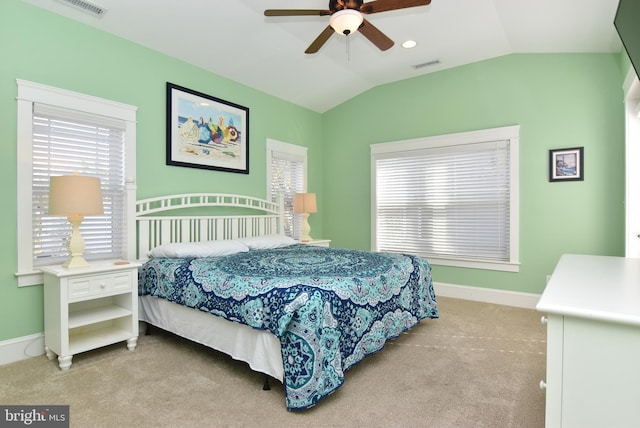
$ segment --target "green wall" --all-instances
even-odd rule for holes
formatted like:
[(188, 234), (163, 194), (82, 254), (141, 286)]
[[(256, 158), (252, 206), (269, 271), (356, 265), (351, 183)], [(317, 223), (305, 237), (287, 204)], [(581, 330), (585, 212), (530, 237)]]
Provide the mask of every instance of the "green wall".
[[(0, 207), (3, 256), (0, 260), (0, 341), (43, 331), (43, 286), (18, 287), (14, 274), (17, 268), (16, 245), (16, 112), (17, 78), (109, 99), (137, 106), (137, 197), (142, 198), (180, 192), (226, 192), (266, 197), (266, 139), (270, 138), (309, 147), (309, 188), (322, 196), (322, 119), (320, 114), (271, 96), (177, 60), (16, 0), (3, 1), (0, 16), (0, 96), (1, 127), (0, 186), (3, 203)], [(250, 174), (246, 175), (171, 166), (165, 166), (165, 85), (167, 81), (249, 107), (250, 111)], [(319, 235), (323, 235), (321, 217), (310, 218), (311, 226)]]
[[(624, 252), (624, 117), (622, 84), (619, 54), (527, 54), (501, 57), (378, 87), (348, 101), (325, 114), (324, 154), (327, 167), (339, 173), (324, 174), (325, 205), (323, 211), (325, 237), (333, 239), (334, 246), (370, 249), (370, 144), (520, 124), (520, 273), (513, 273), (434, 266), (433, 281), (459, 285), (469, 285), (534, 293), (540, 293), (544, 289), (546, 275), (551, 274), (562, 253), (579, 253), (622, 256)], [(584, 146), (584, 182), (548, 183), (548, 150), (553, 149)]]
[[(614, 54), (511, 55), (375, 88), (321, 115), (177, 60), (15, 0), (4, 1), (0, 22), (0, 103), (1, 128), (0, 187), (4, 203), (0, 208), (4, 255), (0, 260), (0, 341), (43, 331), (43, 286), (17, 287), (16, 272), (16, 77), (138, 106), (137, 149), (137, 198), (180, 192), (217, 191), (265, 196), (265, 138), (271, 138), (309, 147), (309, 189), (319, 194), (319, 212), (310, 217), (314, 237), (332, 239), (334, 246), (370, 249), (370, 169), (369, 144), (516, 124), (521, 125), (520, 157), (521, 272), (516, 274), (434, 266), (434, 279), (441, 282), (540, 293), (560, 254), (567, 252), (622, 255), (624, 224), (624, 131), (620, 61)], [(165, 166), (165, 85), (167, 81), (250, 107), (250, 175)], [(548, 149), (585, 146), (585, 182), (548, 183)]]

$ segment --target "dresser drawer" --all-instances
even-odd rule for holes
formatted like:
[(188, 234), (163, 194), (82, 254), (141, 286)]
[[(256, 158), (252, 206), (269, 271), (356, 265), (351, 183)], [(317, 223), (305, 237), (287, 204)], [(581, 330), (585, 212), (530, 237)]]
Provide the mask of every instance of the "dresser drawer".
[(69, 280), (68, 291), (68, 297), (69, 301), (76, 301), (103, 295), (109, 295), (130, 292), (132, 289), (132, 274), (130, 270), (123, 272), (117, 272), (106, 274), (82, 276), (73, 278)]

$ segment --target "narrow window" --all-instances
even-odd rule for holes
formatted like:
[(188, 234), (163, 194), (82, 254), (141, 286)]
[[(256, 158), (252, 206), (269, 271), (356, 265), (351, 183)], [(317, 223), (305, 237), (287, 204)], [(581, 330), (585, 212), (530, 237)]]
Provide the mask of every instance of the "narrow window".
[(279, 194), (283, 196), (285, 216), (285, 234), (299, 240), (301, 234), (301, 220), (299, 214), (294, 214), (293, 205), (294, 194), (307, 191), (307, 148), (268, 139), (267, 144), (267, 182), (269, 187), (267, 193), (273, 202)]

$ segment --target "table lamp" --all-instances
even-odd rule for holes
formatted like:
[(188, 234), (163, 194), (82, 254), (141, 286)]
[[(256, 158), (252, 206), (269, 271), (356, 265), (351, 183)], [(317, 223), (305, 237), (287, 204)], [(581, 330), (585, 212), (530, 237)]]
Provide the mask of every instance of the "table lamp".
[(294, 196), (294, 213), (298, 213), (302, 215), (303, 218), (301, 242), (308, 242), (312, 240), (310, 233), (311, 229), (308, 220), (309, 214), (317, 212), (316, 193), (296, 193)]
[(77, 172), (70, 176), (50, 176), (50, 184), (48, 214), (52, 216), (67, 216), (68, 220), (72, 226), (72, 233), (67, 245), (72, 257), (63, 264), (64, 268), (72, 269), (90, 266), (83, 256), (85, 244), (79, 228), (85, 216), (104, 214), (100, 180), (96, 177), (80, 176)]

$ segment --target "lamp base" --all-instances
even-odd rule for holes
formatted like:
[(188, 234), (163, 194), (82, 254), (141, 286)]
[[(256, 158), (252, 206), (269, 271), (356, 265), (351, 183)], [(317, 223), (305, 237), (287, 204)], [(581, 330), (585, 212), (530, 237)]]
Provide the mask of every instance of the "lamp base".
[(67, 269), (72, 269), (88, 267), (89, 263), (81, 256), (73, 256), (65, 262), (62, 266)]
[(79, 230), (80, 225), (84, 218), (83, 216), (76, 215), (68, 216), (68, 220), (72, 225), (72, 233), (68, 243), (68, 249), (72, 256), (63, 264), (63, 268), (72, 269), (88, 267), (89, 263), (82, 257), (84, 252), (85, 246), (84, 240)]
[(308, 222), (309, 213), (302, 213), (303, 220), (302, 227), (302, 235), (300, 239), (301, 242), (308, 242), (312, 240), (310, 236), (310, 234), (311, 228)]

